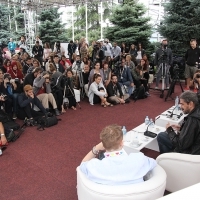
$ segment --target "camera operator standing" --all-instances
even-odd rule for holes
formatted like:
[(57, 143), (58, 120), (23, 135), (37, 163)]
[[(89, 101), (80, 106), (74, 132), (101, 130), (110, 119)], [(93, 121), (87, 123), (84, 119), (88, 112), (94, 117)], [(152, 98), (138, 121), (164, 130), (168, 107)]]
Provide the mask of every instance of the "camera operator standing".
[(200, 61), (200, 50), (197, 46), (197, 42), (196, 39), (191, 39), (190, 42), (190, 49), (188, 49), (185, 55), (186, 64), (185, 71), (185, 76), (187, 83), (187, 85), (185, 89), (183, 90), (189, 90), (190, 82), (192, 80), (195, 73), (198, 68), (198, 65)]
[(156, 85), (155, 89), (158, 89), (159, 82), (161, 77), (165, 78), (165, 80), (166, 88), (169, 89), (169, 68), (172, 66), (173, 62), (173, 56), (172, 51), (169, 47), (168, 49), (168, 42), (165, 38), (162, 42), (161, 47), (156, 51), (154, 63), (156, 67), (157, 65), (157, 72)]

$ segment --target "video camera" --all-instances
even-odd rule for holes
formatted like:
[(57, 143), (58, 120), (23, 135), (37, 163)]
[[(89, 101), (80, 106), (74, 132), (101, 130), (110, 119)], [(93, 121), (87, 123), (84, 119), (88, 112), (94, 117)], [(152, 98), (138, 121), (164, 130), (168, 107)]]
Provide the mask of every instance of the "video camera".
[(120, 73), (121, 61), (117, 61), (114, 65), (113, 73), (118, 76), (120, 76)]

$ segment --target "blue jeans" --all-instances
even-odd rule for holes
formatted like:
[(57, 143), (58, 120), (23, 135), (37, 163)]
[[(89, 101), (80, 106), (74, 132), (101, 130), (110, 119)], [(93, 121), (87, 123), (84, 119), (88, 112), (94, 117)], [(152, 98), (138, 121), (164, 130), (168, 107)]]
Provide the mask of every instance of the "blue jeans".
[(134, 87), (129, 84), (131, 84), (130, 81), (126, 81), (128, 82), (122, 82), (124, 83), (119, 82), (120, 86), (124, 85), (127, 86), (128, 92), (127, 92), (129, 95), (130, 97), (133, 92)]
[(158, 134), (157, 138), (159, 149), (161, 154), (164, 153), (168, 153), (173, 151), (173, 145), (167, 133), (166, 132), (162, 132)]
[(12, 101), (13, 103), (13, 112), (16, 113), (17, 113), (18, 109), (18, 97), (19, 93), (15, 93), (11, 95), (8, 96), (14, 101)]

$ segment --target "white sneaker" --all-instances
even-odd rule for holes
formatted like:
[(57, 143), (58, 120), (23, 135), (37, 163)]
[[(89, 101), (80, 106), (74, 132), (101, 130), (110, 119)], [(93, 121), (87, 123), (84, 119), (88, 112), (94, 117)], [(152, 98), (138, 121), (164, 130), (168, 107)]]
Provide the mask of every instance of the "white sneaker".
[(165, 88), (168, 89), (169, 89), (169, 87), (169, 86)]
[(158, 88), (156, 85), (155, 89), (157, 90)]

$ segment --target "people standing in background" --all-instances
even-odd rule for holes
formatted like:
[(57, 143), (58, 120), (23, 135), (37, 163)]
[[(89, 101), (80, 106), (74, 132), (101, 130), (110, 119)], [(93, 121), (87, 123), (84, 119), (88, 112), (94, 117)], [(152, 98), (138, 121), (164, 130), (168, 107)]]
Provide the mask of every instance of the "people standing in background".
[(12, 38), (10, 38), (10, 42), (8, 44), (8, 49), (10, 52), (12, 57), (13, 54), (15, 54), (16, 45), (15, 41), (14, 43)]
[(191, 39), (190, 42), (190, 49), (188, 49), (185, 55), (186, 64), (185, 71), (185, 76), (187, 83), (187, 85), (185, 89), (183, 90), (189, 90), (190, 83), (193, 78), (193, 77), (195, 73), (198, 68), (198, 66), (200, 62), (200, 49), (198, 48), (196, 39)]
[(106, 44), (104, 44), (106, 48), (105, 53), (105, 57), (111, 56), (109, 57), (113, 58), (113, 56), (112, 45), (110, 44), (108, 39), (105, 39), (104, 42)]
[(65, 55), (65, 51), (63, 47), (61, 46), (60, 41), (57, 41), (54, 46), (54, 48), (53, 52), (61, 58), (62, 55)]
[(117, 44), (115, 41), (113, 44), (113, 49), (112, 47), (113, 53), (113, 58), (112, 59), (114, 64), (118, 61), (120, 60), (121, 50), (121, 49)]
[(39, 45), (43, 46), (42, 41), (43, 40), (40, 40), (39, 36), (36, 36), (36, 39), (35, 39), (37, 43), (38, 40), (39, 44)]
[(129, 46), (123, 42), (121, 46), (121, 55), (122, 57), (126, 57), (126, 56), (129, 52)]
[(68, 45), (68, 53), (70, 61), (73, 63), (73, 59), (71, 58), (73, 58), (73, 54), (75, 53), (77, 47), (75, 43), (73, 41), (72, 39)]
[(45, 64), (47, 62), (49, 58), (51, 53), (52, 53), (52, 49), (50, 47), (49, 43), (46, 42), (44, 45), (43, 52), (43, 57)]
[(140, 43), (138, 43), (137, 54), (136, 58), (138, 65), (140, 62), (140, 61), (145, 53), (145, 51), (142, 47), (142, 44)]
[(129, 54), (132, 56), (133, 55), (135, 57), (137, 57), (137, 49), (133, 43), (130, 48)]
[(41, 66), (43, 66), (43, 50), (44, 52), (43, 48), (39, 43), (39, 41), (36, 41), (36, 42), (32, 49), (32, 54), (33, 54), (35, 59), (37, 59), (40, 63)]
[(27, 50), (27, 44), (26, 40), (24, 36), (21, 36), (19, 43), (18, 41), (19, 48), (23, 48), (26, 52)]
[(81, 61), (82, 59), (82, 62), (84, 57), (88, 57), (88, 49), (87, 45), (85, 41), (84, 40), (81, 46), (80, 51)]

